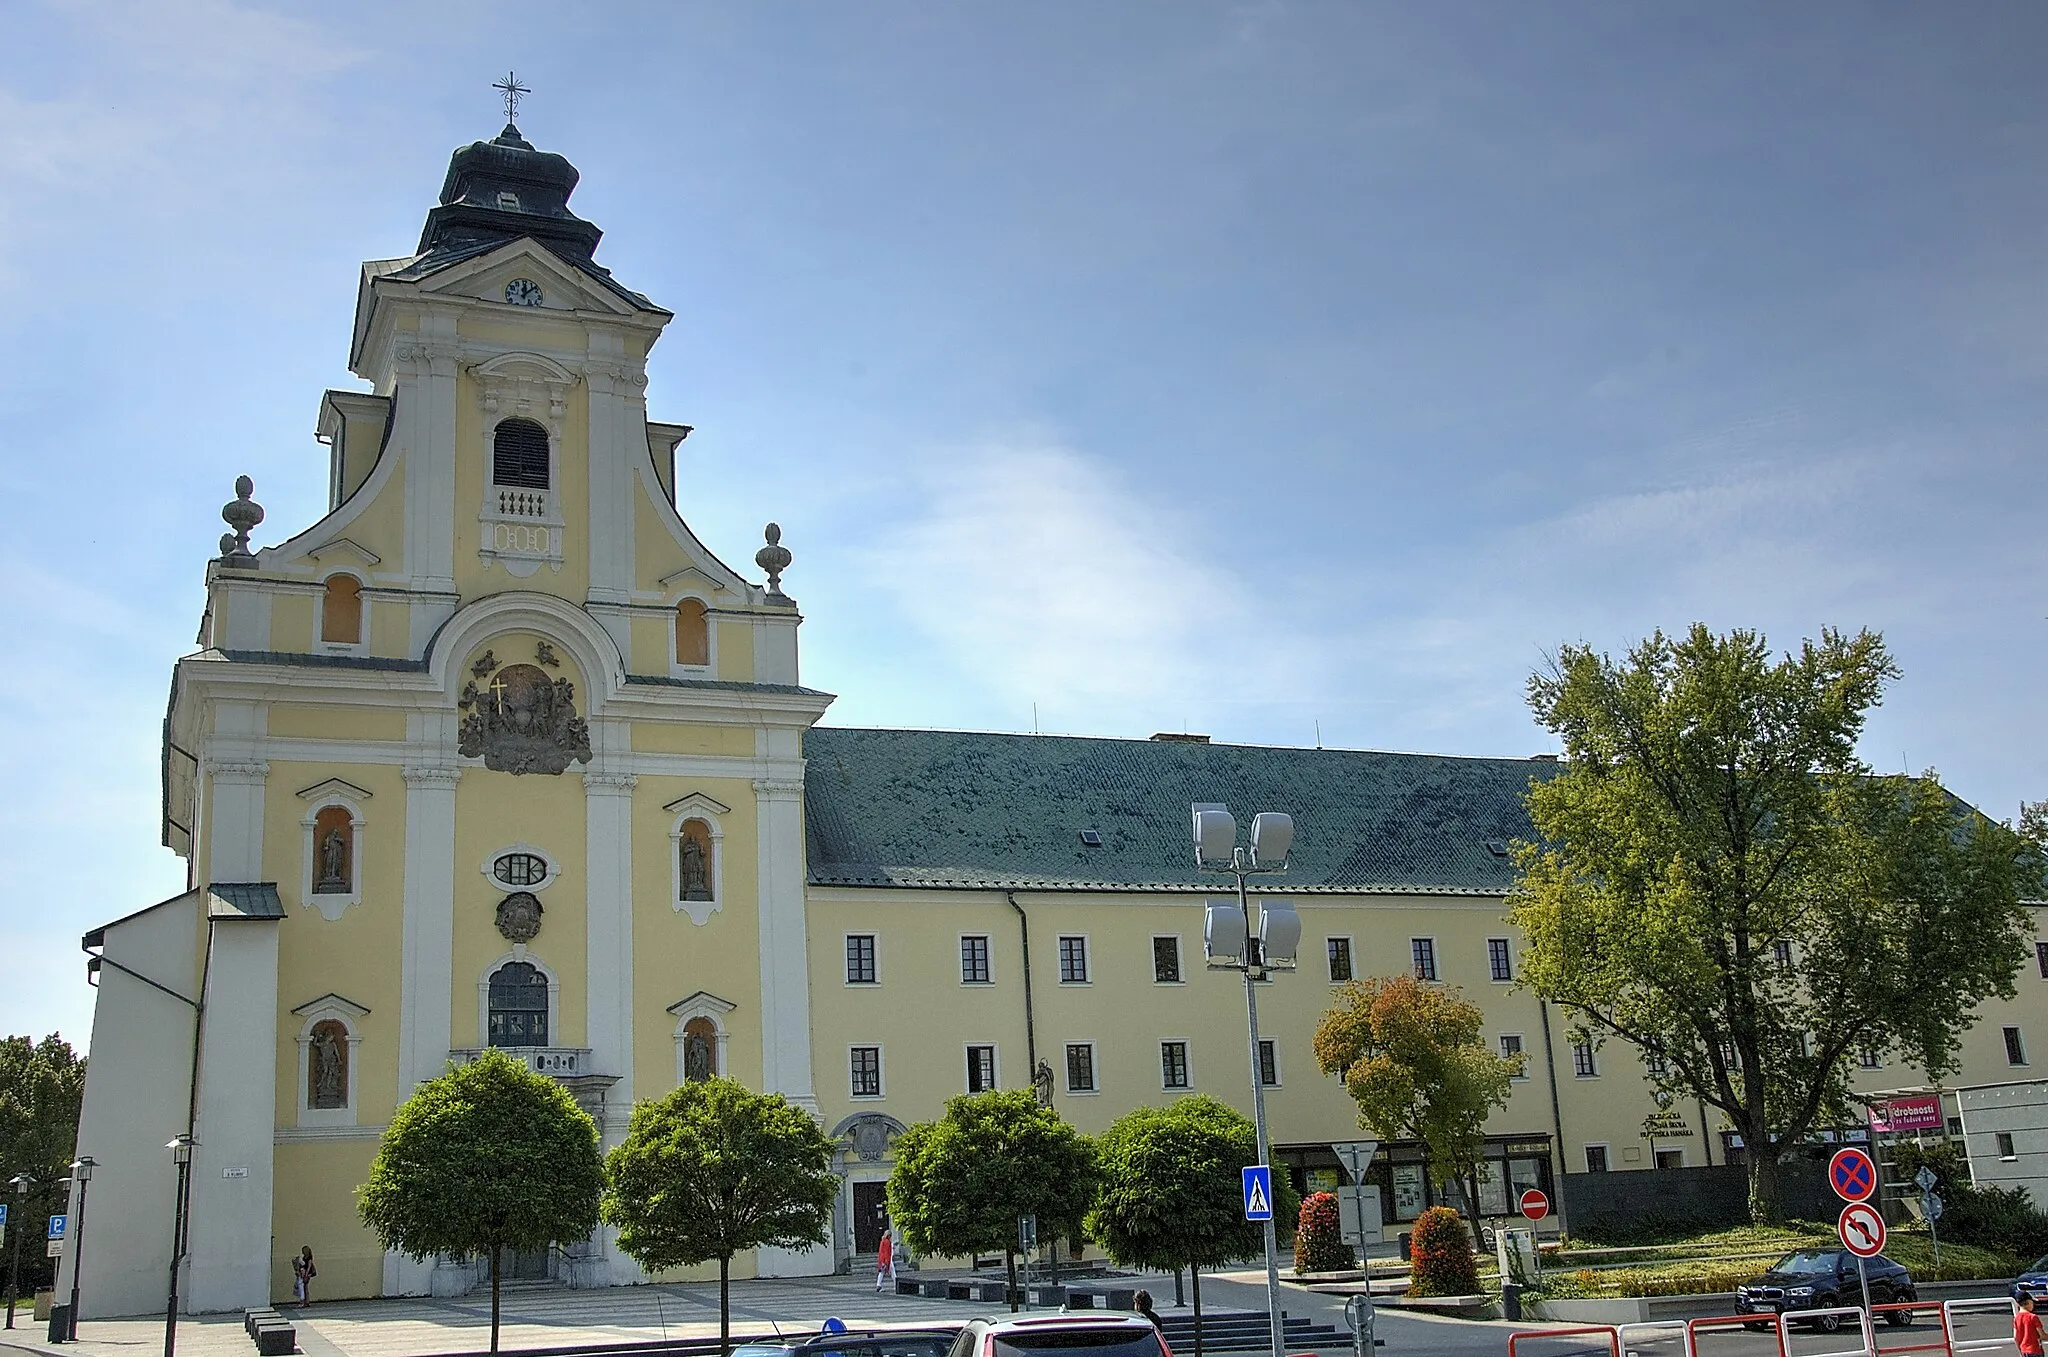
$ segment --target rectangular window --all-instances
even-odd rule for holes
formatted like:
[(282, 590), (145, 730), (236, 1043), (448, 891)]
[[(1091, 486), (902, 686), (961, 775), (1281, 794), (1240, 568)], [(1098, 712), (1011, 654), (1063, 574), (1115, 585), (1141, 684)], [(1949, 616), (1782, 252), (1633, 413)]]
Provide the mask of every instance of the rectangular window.
[(979, 1093), (996, 1089), (996, 1047), (992, 1045), (975, 1045), (966, 1047), (966, 1092)]
[(1182, 982), (1179, 936), (1155, 936), (1152, 940), (1155, 983), (1177, 984)]
[(1261, 1083), (1266, 1086), (1278, 1086), (1280, 1082), (1278, 1066), (1276, 1043), (1271, 1039), (1261, 1039), (1259, 1043), (1259, 1075)]
[(1595, 1048), (1589, 1043), (1580, 1042), (1572, 1044), (1572, 1057), (1575, 1076), (1581, 1078), (1598, 1077)]
[(1864, 1069), (1873, 1070), (1882, 1068), (1882, 1059), (1878, 1048), (1870, 1045), (1859, 1048), (1857, 1055), (1859, 1066)]
[(1496, 982), (1508, 982), (1513, 980), (1510, 941), (1506, 938), (1488, 938), (1487, 943), (1489, 960), (1490, 978)]
[(1071, 1093), (1096, 1093), (1095, 1049), (1092, 1043), (1075, 1043), (1066, 1045), (1067, 1091)]
[(1080, 936), (1062, 936), (1058, 938), (1059, 960), (1059, 983), (1079, 984), (1088, 982), (1087, 938)]
[(1662, 1052), (1646, 1050), (1641, 1055), (1646, 1074), (1654, 1079), (1663, 1079), (1668, 1073), (1668, 1060)]
[(2009, 1132), (1996, 1132), (1995, 1137), (1997, 1156), (2003, 1161), (2013, 1161), (2017, 1158), (2013, 1134)]
[(1347, 937), (1326, 939), (1329, 977), (1331, 983), (1341, 983), (1351, 981), (1354, 977), (1351, 939)]
[(1773, 959), (1780, 970), (1790, 970), (1792, 966), (1792, 945), (1789, 940), (1779, 939), (1772, 943)]
[[(1524, 1051), (1524, 1040), (1521, 1034), (1502, 1034), (1499, 1039), (1500, 1054), (1504, 1058), (1512, 1058), (1522, 1055)], [(1514, 1075), (1514, 1078), (1524, 1080), (1529, 1077), (1526, 1064), (1521, 1073)]]
[(1413, 938), (1411, 942), (1411, 954), (1414, 973), (1417, 978), (1426, 981), (1434, 981), (1438, 978), (1433, 938)]
[(1654, 1153), (1654, 1165), (1658, 1170), (1679, 1169), (1684, 1167), (1684, 1149), (1657, 1149)]
[(962, 984), (991, 984), (990, 951), (990, 939), (984, 935), (963, 935), (960, 940), (961, 970)]
[(2048, 979), (2048, 941), (2036, 941), (2036, 952), (2037, 964), (2041, 978)]
[(1605, 1172), (1609, 1170), (1608, 1157), (1608, 1147), (1604, 1145), (1586, 1145), (1584, 1151), (1587, 1172)]
[(2027, 1060), (2020, 1028), (2013, 1026), (2003, 1027), (2003, 1036), (2008, 1064), (2015, 1066), (2027, 1065)]
[(1187, 1045), (1184, 1041), (1167, 1041), (1161, 1043), (1162, 1087), (1171, 1090), (1183, 1090), (1190, 1087)]
[(846, 979), (849, 984), (877, 984), (876, 936), (865, 935), (846, 935)]
[(850, 1081), (852, 1097), (878, 1097), (882, 1096), (881, 1051), (878, 1046), (857, 1046), (850, 1049)]

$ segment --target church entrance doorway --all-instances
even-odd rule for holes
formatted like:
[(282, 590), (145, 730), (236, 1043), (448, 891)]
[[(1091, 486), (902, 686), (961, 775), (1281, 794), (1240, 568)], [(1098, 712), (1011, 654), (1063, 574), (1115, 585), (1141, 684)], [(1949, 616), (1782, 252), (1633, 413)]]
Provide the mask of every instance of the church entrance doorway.
[(550, 1278), (549, 1258), (550, 1247), (532, 1251), (506, 1251), (501, 1261), (501, 1281), (544, 1281)]
[(852, 1183), (854, 1253), (861, 1255), (872, 1255), (878, 1252), (887, 1217), (886, 1181), (856, 1182)]

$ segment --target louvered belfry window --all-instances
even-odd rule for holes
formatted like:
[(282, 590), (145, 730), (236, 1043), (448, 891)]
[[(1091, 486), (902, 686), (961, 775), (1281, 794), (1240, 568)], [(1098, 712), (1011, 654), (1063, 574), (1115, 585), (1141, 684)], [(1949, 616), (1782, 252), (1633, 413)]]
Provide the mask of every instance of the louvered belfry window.
[(503, 421), (496, 428), (493, 441), (493, 484), (502, 487), (545, 490), (549, 488), (549, 446), (547, 431), (535, 421), (514, 418)]

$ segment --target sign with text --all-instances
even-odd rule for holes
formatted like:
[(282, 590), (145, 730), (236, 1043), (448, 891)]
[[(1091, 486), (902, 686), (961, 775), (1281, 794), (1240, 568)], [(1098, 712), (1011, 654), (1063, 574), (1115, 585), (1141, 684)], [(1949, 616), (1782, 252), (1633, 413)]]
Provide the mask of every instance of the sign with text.
[(1643, 1121), (1643, 1131), (1646, 1139), (1690, 1138), (1694, 1133), (1682, 1114), (1671, 1111), (1661, 1111), (1652, 1114)]
[(1896, 1098), (1871, 1106), (1868, 1116), (1870, 1130), (1880, 1133), (1914, 1133), (1943, 1130), (1945, 1124), (1940, 1095), (1930, 1094)]
[(60, 1240), (66, 1237), (66, 1229), (67, 1217), (61, 1213), (48, 1218), (47, 1238), (53, 1240)]

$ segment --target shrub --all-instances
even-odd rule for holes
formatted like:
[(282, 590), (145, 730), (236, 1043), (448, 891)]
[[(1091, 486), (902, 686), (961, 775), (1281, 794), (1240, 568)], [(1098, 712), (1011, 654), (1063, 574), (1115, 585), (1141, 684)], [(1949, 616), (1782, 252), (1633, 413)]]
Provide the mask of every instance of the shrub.
[(1337, 1198), (1329, 1192), (1316, 1192), (1305, 1199), (1300, 1209), (1294, 1241), (1295, 1271), (1300, 1274), (1348, 1269), (1355, 1265), (1350, 1247), (1342, 1242)]
[(1452, 1208), (1440, 1206), (1427, 1209), (1417, 1218), (1411, 1240), (1411, 1282), (1407, 1294), (1413, 1297), (1472, 1295), (1480, 1290), (1470, 1234), (1460, 1214)]
[(1938, 1226), (1943, 1237), (1949, 1241), (2005, 1252), (2030, 1261), (2048, 1252), (2048, 1217), (2030, 1202), (2026, 1189), (1970, 1186), (1958, 1181), (1943, 1184), (1944, 1211)]

